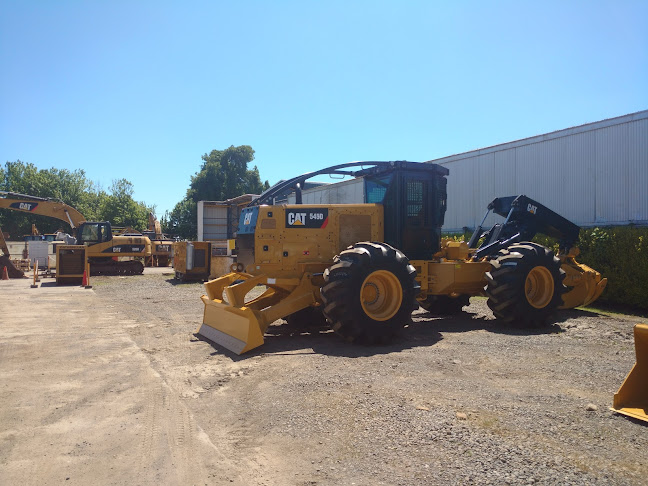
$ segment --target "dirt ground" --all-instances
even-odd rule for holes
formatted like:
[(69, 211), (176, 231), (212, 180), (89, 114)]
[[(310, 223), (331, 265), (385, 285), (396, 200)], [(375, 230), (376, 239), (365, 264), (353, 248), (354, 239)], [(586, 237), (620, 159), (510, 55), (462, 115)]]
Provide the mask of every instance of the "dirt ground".
[(610, 412), (612, 397), (635, 362), (632, 329), (638, 318), (581, 311), (566, 311), (555, 325), (534, 332), (502, 327), (495, 322), (483, 299), (474, 298), (461, 316), (443, 319), (418, 310), (413, 323), (388, 347), (364, 347), (346, 343), (326, 329), (295, 329), (279, 322), (271, 326), (263, 347), (239, 357), (193, 335), (202, 320), (201, 284), (176, 284), (168, 269), (147, 269), (145, 276), (93, 278), (93, 289), (58, 287), (45, 278), (35, 290), (28, 279), (0, 282), (0, 484), (128, 485), (132, 484), (339, 485), (485, 484), (568, 484), (633, 485), (648, 484), (648, 426)]

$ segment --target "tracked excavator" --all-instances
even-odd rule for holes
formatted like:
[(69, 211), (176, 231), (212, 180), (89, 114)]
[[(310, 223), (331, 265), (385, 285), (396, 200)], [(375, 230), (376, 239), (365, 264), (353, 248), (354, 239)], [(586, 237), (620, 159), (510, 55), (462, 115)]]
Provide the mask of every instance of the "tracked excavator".
[[(496, 198), (486, 210), (502, 216), (504, 221), (484, 230), (486, 215), (468, 243), (440, 238), (446, 210), (448, 169), (435, 163), (397, 162), (354, 162), (330, 167), (276, 184), (242, 210), (236, 241), (238, 259), (228, 274), (205, 283), (203, 322), (197, 333), (239, 355), (263, 344), (266, 328), (279, 318), (294, 322), (324, 320), (347, 342), (384, 343), (411, 321), (411, 313), (420, 306), (436, 315), (460, 312), (470, 296), (485, 295), (497, 321), (522, 326), (547, 324), (557, 310), (593, 303), (608, 283), (598, 272), (576, 261), (579, 227), (525, 195)], [(364, 204), (302, 204), (302, 190), (305, 181), (321, 174), (362, 178), (364, 185)], [(530, 240), (539, 232), (560, 240), (559, 254)], [(294, 190), (296, 204), (276, 204), (276, 199)]]
[(151, 243), (148, 237), (142, 236), (113, 236), (110, 222), (90, 222), (76, 209), (58, 200), (50, 198), (44, 198), (9, 192), (0, 191), (0, 207), (21, 212), (52, 217), (68, 223), (76, 234), (76, 245), (85, 245), (91, 274), (95, 276), (100, 275), (124, 275), (141, 274), (144, 268), (143, 263), (136, 258), (145, 258), (151, 256)]

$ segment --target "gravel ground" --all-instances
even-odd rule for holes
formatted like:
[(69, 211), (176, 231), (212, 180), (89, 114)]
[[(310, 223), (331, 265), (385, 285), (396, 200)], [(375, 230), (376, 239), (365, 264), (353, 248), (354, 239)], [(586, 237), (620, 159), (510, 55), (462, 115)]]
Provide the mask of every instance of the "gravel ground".
[(364, 347), (345, 343), (327, 329), (294, 329), (279, 321), (269, 328), (264, 346), (240, 357), (194, 336), (202, 318), (202, 283), (180, 284), (161, 272), (135, 277), (94, 277), (93, 288), (104, 307), (128, 320), (128, 333), (175, 396), (191, 413), (194, 421), (227, 460), (218, 479), (205, 477), (205, 484), (220, 484), (224, 477), (233, 483), (260, 485), (293, 484), (297, 485), (540, 484), (648, 485), (648, 427), (609, 411), (613, 396), (635, 361), (632, 329), (638, 318), (622, 315), (609, 316), (585, 311), (565, 311), (554, 326), (529, 332), (496, 324), (483, 298), (473, 298), (460, 316), (439, 319), (419, 309), (412, 324), (390, 346)]

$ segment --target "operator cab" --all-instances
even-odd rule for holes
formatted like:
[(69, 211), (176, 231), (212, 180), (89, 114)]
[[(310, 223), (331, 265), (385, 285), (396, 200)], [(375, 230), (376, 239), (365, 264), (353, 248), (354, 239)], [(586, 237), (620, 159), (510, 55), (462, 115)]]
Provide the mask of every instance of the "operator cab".
[(384, 208), (384, 241), (405, 253), (412, 260), (429, 259), (440, 249), (441, 231), (445, 216), (447, 195), (446, 180), (448, 169), (434, 164), (425, 164), (400, 161), (392, 168), (365, 175), (365, 203), (381, 203)]
[(237, 248), (240, 260), (253, 261), (254, 237), (260, 205), (275, 204), (275, 199), (287, 197), (290, 192), (295, 191), (295, 204), (303, 204), (302, 189), (307, 180), (322, 174), (349, 176), (363, 179), (364, 185), (362, 203), (382, 204), (384, 211), (384, 242), (404, 252), (409, 259), (416, 260), (430, 259), (440, 248), (441, 232), (446, 210), (448, 169), (437, 164), (402, 161), (383, 162), (377, 161), (364, 161), (337, 165), (280, 182), (266, 191), (248, 205), (241, 213), (237, 235)]
[(112, 240), (112, 230), (109, 222), (85, 222), (80, 225), (78, 233), (79, 237), (79, 244), (94, 245), (92, 244), (103, 243)]

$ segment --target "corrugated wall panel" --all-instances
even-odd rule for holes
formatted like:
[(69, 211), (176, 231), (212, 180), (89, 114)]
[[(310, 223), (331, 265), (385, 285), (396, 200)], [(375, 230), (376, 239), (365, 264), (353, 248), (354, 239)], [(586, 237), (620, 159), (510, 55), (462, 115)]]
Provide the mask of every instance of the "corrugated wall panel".
[(648, 119), (644, 119), (628, 124), (628, 144), (629, 148), (628, 157), (629, 170), (628, 171), (628, 197), (630, 201), (628, 219), (632, 222), (648, 222)]
[(480, 223), (482, 218), (486, 211), (487, 205), (493, 200), (495, 183), (497, 176), (495, 172), (495, 153), (491, 153), (480, 156), (477, 162), (479, 166), (477, 173), (477, 185), (474, 192), (473, 224), (464, 226), (474, 227)]
[[(450, 170), (448, 181), (448, 210), (444, 231), (460, 231), (464, 226), (474, 227), (481, 220), (487, 203), (495, 197), (522, 194), (530, 196), (581, 226), (614, 225), (633, 223), (648, 224), (648, 111), (622, 117), (502, 145), (432, 161), (440, 163)], [(486, 225), (492, 224), (501, 218), (488, 218)]]
[(476, 165), (473, 158), (455, 161), (447, 166), (450, 172), (447, 178), (448, 182), (447, 187), (448, 199), (447, 208), (444, 227), (459, 228), (473, 224), (475, 210), (473, 192), (477, 181), (477, 177), (475, 169)]
[[(491, 201), (494, 197), (513, 195), (516, 189), (515, 180), (516, 182), (516, 153), (514, 148), (495, 152), (494, 155), (494, 171), (495, 175)], [(484, 206), (483, 211), (487, 208)]]
[(205, 205), (203, 211), (203, 241), (216, 240), (220, 240), (227, 239), (228, 235), (227, 228), (228, 230), (227, 207), (225, 206), (219, 206)]
[(595, 150), (595, 132), (586, 132), (559, 139), (560, 145), (558, 173), (560, 177), (560, 188), (555, 196), (556, 200), (555, 210), (575, 223), (581, 225), (594, 221), (595, 215), (595, 187), (596, 183)]
[[(362, 179), (353, 179), (337, 183), (321, 186), (303, 191), (302, 196), (302, 200), (304, 204), (345, 204), (360, 203), (364, 202), (364, 184)], [(295, 204), (295, 196), (293, 192), (287, 199), (289, 204)]]
[(628, 164), (628, 124), (623, 124), (596, 131), (596, 171), (597, 175), (596, 188), (596, 217), (595, 222), (601, 224), (620, 224), (628, 221), (628, 185), (629, 181)]

